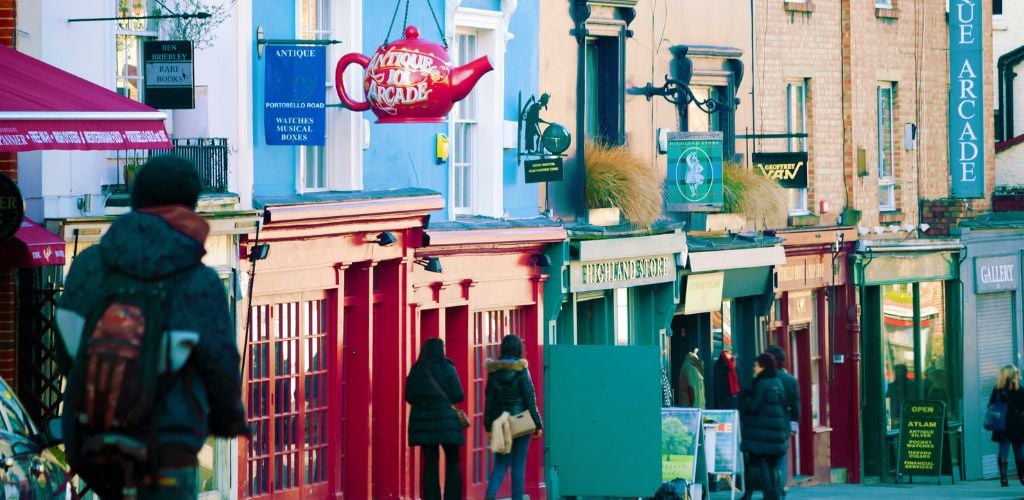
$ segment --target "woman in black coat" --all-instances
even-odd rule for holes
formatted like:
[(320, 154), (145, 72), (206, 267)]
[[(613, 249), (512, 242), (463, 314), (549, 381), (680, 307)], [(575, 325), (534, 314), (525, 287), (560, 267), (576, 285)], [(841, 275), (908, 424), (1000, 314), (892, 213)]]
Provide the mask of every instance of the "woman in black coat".
[(411, 405), (408, 426), (408, 446), (421, 446), (423, 465), (421, 480), (422, 493), (425, 500), (442, 500), (439, 478), (439, 445), (445, 451), (446, 466), (444, 500), (462, 499), (462, 487), (461, 468), (459, 461), (461, 445), (465, 443), (464, 428), (453, 406), (463, 400), (464, 394), (453, 362), (445, 356), (442, 339), (433, 338), (426, 341), (415, 364), (411, 368), (406, 380), (405, 400)]
[(998, 401), (1007, 403), (1007, 413), (1004, 431), (993, 431), (991, 440), (999, 444), (997, 461), (1000, 477), (1001, 486), (1008, 487), (1008, 461), (1009, 449), (1012, 444), (1019, 480), (1024, 486), (1024, 413), (1024, 390), (1021, 390), (1019, 379), (1020, 375), (1019, 369), (1012, 365), (1007, 365), (1000, 370), (999, 377), (989, 399), (990, 405)]
[[(750, 499), (755, 485), (763, 491), (765, 499), (778, 499), (781, 495), (783, 484), (779, 462), (787, 450), (790, 431), (789, 418), (784, 405), (784, 390), (780, 381), (776, 375), (776, 362), (774, 357), (766, 352), (755, 358), (753, 389), (742, 391), (740, 399), (741, 425), (741, 450), (747, 454), (747, 477), (743, 499)], [(759, 476), (761, 484), (749, 485), (750, 476)], [(766, 466), (768, 470), (767, 478), (757, 472)]]

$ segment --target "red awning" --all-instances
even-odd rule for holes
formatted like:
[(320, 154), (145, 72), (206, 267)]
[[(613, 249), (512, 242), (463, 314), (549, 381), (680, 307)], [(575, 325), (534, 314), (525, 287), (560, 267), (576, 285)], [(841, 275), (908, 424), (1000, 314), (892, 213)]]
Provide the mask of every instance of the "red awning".
[(65, 241), (29, 219), (25, 218), (15, 236), (8, 241), (0, 243), (0, 268), (32, 268), (44, 266), (50, 266), (65, 265)]
[(0, 45), (0, 99), (0, 152), (12, 152), (42, 150), (112, 150), (135, 149), (168, 149), (172, 147), (163, 123), (166, 118), (164, 113), (5, 46)]

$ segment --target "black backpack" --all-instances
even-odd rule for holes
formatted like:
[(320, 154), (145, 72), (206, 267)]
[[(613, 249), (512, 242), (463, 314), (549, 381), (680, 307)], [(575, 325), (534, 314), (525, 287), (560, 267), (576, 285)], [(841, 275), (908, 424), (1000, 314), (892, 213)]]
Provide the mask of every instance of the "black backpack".
[(97, 485), (111, 481), (109, 466), (121, 469), (125, 487), (131, 487), (138, 474), (148, 469), (156, 470), (156, 424), (160, 402), (173, 381), (171, 374), (160, 375), (161, 362), (170, 370), (167, 312), (167, 281), (145, 281), (109, 270), (99, 287), (102, 298), (99, 307), (88, 317), (74, 362), (65, 401), (65, 426), (69, 461), (73, 470), (88, 484)]

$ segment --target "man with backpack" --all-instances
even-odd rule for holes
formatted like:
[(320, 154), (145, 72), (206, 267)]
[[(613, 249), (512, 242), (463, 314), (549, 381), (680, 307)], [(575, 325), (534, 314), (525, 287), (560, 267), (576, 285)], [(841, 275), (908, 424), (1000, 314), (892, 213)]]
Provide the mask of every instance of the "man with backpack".
[[(765, 351), (774, 357), (778, 366), (777, 376), (782, 383), (784, 390), (784, 407), (790, 421), (791, 435), (796, 435), (799, 426), (801, 406), (799, 384), (796, 378), (785, 369), (786, 357), (785, 351), (779, 345), (771, 345)], [(783, 484), (782, 497), (784, 499), (789, 489), (784, 486), (788, 479), (788, 464), (789, 456), (787, 448), (787, 453), (781, 461), (781, 472)]]
[(74, 258), (57, 311), (57, 321), (72, 364), (65, 393), (62, 420), (63, 436), (71, 469), (101, 498), (197, 498), (197, 455), (209, 434), (227, 438), (249, 434), (241, 395), (240, 359), (224, 286), (216, 272), (201, 262), (210, 225), (194, 212), (202, 186), (192, 164), (181, 157), (166, 155), (151, 158), (137, 174), (131, 188), (132, 211), (116, 219), (98, 244), (86, 249)]

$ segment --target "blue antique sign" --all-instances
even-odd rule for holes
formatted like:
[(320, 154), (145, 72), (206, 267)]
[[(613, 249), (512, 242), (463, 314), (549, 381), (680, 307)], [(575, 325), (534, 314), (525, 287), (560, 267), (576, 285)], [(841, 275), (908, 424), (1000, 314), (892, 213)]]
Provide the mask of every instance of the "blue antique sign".
[(721, 211), (723, 204), (722, 167), (723, 157), (723, 136), (721, 132), (675, 132), (669, 134), (667, 156), (668, 161), (665, 191), (666, 207), (667, 211), (686, 212), (704, 212)]
[(984, 130), (984, 106), (983, 99), (984, 85), (983, 48), (984, 32), (982, 23), (983, 17), (983, 0), (951, 0), (949, 18), (950, 48), (949, 52), (950, 70), (949, 129), (949, 150), (951, 182), (951, 197), (956, 198), (981, 198), (985, 196), (984, 175), (985, 143)]
[(264, 118), (266, 143), (270, 145), (306, 145), (321, 146), (325, 144), (326, 54), (326, 47), (317, 46), (271, 45), (267, 50), (265, 74), (265, 109)]

